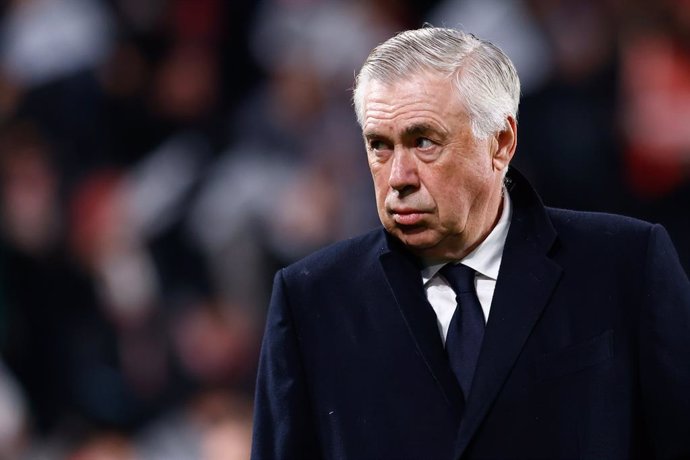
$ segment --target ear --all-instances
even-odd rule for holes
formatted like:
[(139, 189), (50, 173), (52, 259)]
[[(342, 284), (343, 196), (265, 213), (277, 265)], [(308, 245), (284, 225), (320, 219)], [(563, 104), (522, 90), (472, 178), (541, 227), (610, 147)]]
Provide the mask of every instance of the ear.
[(507, 168), (515, 152), (517, 143), (517, 124), (515, 118), (509, 115), (506, 120), (506, 124), (504, 129), (495, 134), (494, 139), (494, 149), (492, 159), (492, 163), (495, 170), (503, 171)]

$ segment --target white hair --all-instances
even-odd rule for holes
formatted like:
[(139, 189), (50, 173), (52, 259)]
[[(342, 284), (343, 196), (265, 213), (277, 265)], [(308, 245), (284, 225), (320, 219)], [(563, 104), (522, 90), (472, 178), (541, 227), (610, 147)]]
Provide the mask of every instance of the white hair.
[(373, 49), (356, 77), (353, 98), (358, 122), (361, 127), (363, 120), (365, 86), (373, 80), (387, 84), (430, 71), (452, 79), (459, 97), (469, 114), (473, 133), (478, 138), (483, 139), (505, 128), (507, 117), (512, 116), (516, 121), (520, 96), (520, 82), (514, 65), (505, 53), (491, 43), (459, 30), (433, 27), (426, 27), (418, 29), (401, 32)]

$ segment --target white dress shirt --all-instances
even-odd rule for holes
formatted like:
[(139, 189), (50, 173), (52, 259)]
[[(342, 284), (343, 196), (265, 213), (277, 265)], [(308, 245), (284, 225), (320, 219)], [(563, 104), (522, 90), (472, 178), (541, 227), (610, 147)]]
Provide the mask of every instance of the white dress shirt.
[[(502, 258), (503, 251), (511, 220), (512, 206), (509, 194), (504, 190), (502, 215), (496, 225), (487, 237), (467, 256), (458, 262), (475, 270), (475, 289), (484, 314), (485, 321), (488, 320), (491, 305)], [(443, 276), (437, 272), (446, 264), (438, 264), (423, 268), (421, 273), (427, 297), (436, 314), (438, 327), (444, 344), (450, 322), (456, 307), (456, 295)]]

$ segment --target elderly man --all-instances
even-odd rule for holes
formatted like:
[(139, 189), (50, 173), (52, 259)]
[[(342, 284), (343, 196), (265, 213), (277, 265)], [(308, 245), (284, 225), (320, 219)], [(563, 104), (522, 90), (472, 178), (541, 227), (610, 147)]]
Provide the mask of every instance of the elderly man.
[(640, 458), (690, 458), (690, 284), (663, 227), (618, 216), (546, 208), (524, 178), (509, 165), (516, 148), (519, 81), (511, 61), (496, 46), (459, 31), (432, 27), (400, 33), (374, 49), (357, 76), (354, 100), (366, 147), (382, 229), (330, 246), (276, 273), (257, 382), (253, 459), (307, 459)]

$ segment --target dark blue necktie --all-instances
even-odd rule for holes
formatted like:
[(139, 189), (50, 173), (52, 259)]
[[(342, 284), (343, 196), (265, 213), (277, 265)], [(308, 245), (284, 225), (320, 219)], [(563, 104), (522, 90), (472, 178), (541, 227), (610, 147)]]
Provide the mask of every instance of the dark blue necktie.
[(451, 287), (455, 291), (457, 306), (450, 323), (446, 339), (446, 349), (450, 364), (463, 391), (466, 400), (469, 395), (473, 377), (483, 339), (485, 324), (482, 308), (477, 296), (474, 285), (475, 270), (460, 264), (447, 264), (440, 271)]

